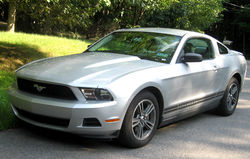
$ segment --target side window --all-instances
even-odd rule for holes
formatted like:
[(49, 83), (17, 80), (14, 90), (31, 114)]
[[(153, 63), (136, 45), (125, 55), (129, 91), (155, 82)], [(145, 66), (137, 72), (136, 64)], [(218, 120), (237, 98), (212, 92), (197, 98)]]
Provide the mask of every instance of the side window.
[(184, 53), (196, 53), (202, 55), (203, 59), (210, 59), (214, 58), (214, 53), (212, 47), (211, 41), (207, 39), (201, 38), (191, 38), (193, 39), (189, 39), (185, 44), (183, 49), (184, 51)]
[(222, 45), (219, 43), (217, 43), (220, 55), (221, 54), (228, 54), (228, 52), (227, 48), (226, 48)]

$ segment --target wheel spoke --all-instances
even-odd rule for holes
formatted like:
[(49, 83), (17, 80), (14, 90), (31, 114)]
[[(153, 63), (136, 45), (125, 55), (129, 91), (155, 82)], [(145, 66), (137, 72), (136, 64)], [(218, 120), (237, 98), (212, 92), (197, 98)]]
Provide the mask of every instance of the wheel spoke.
[(233, 104), (237, 103), (237, 99), (234, 97), (231, 98)]
[(142, 114), (143, 112), (143, 102), (140, 102), (138, 105), (139, 110), (139, 114)]
[(232, 104), (232, 97), (229, 95), (227, 99), (228, 105), (230, 108)]
[(154, 126), (154, 122), (153, 124), (152, 122), (148, 120), (144, 120), (145, 126), (150, 130), (152, 130)]
[(143, 126), (140, 124), (138, 128), (137, 135), (139, 139), (140, 137), (140, 140), (143, 136)]
[(238, 89), (237, 90), (237, 86), (235, 86), (231, 88), (231, 94), (234, 95), (235, 95)]
[(153, 104), (150, 104), (145, 111), (145, 115), (146, 117), (150, 115), (148, 114), (152, 114), (150, 113), (155, 109)]
[(132, 126), (133, 128), (137, 126), (138, 126), (138, 125), (140, 122), (141, 121), (137, 118), (133, 118), (132, 122)]

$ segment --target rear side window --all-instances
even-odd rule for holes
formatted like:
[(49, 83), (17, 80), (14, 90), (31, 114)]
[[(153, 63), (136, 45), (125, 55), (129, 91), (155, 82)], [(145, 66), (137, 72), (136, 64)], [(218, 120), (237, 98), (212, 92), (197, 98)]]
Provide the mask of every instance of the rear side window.
[(228, 54), (228, 52), (227, 48), (222, 45), (218, 43), (217, 43), (220, 55), (221, 54)]
[(185, 44), (183, 49), (184, 51), (184, 53), (196, 53), (202, 55), (203, 59), (212, 59), (214, 57), (214, 53), (212, 47), (211, 41), (207, 39), (203, 38), (191, 38), (193, 39), (189, 39)]

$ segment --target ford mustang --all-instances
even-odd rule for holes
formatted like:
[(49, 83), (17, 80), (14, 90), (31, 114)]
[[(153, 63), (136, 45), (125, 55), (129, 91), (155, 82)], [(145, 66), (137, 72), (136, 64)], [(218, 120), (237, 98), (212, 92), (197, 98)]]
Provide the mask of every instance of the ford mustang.
[(217, 40), (207, 35), (190, 31), (162, 28), (136, 28), (134, 29), (121, 29), (113, 32), (89, 46), (87, 50), (82, 53), (66, 56), (41, 59), (27, 64), (16, 70), (16, 81), (9, 90), (9, 97), (14, 114), (20, 119), (28, 123), (41, 127), (99, 138), (118, 138), (119, 142), (128, 147), (140, 147), (146, 145), (152, 138), (158, 128), (185, 118), (213, 109), (219, 114), (225, 116), (231, 115), (235, 110), (246, 73), (246, 61), (242, 53), (231, 50)]

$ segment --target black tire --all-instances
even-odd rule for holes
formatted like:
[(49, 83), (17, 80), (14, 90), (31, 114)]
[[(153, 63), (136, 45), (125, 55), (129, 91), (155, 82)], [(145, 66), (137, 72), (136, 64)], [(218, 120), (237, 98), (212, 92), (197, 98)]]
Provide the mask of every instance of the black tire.
[[(123, 145), (130, 148), (136, 148), (141, 147), (147, 144), (152, 138), (153, 137), (158, 126), (159, 118), (159, 108), (157, 100), (155, 96), (151, 93), (147, 91), (146, 91), (139, 93), (132, 101), (126, 113), (118, 140)], [(154, 123), (153, 125), (152, 127), (152, 123)], [(139, 111), (142, 110), (144, 111)]]
[[(229, 83), (227, 87), (223, 97), (219, 106), (217, 109), (217, 113), (220, 115), (224, 116), (228, 116), (232, 114), (233, 114), (236, 108), (238, 101), (240, 89), (240, 85), (238, 80), (237, 79), (233, 77), (229, 82)], [(236, 90), (231, 90), (234, 89)]]

